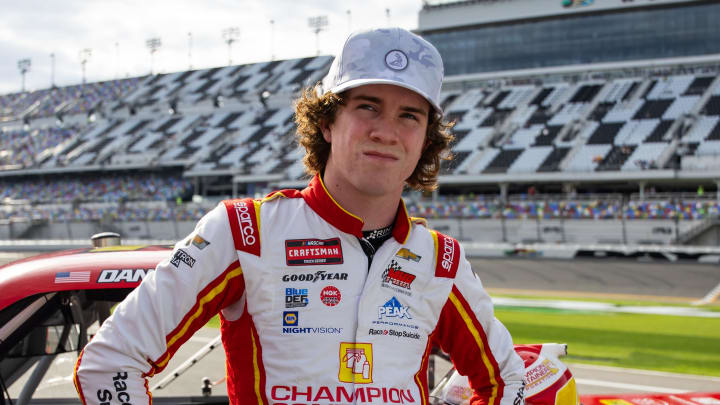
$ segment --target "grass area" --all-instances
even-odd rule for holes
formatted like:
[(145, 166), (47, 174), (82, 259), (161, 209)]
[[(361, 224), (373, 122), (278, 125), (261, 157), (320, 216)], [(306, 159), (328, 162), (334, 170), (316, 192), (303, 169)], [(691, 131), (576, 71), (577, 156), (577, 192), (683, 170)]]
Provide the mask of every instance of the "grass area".
[[(582, 301), (589, 302), (596, 302), (609, 303), (618, 306), (662, 306), (685, 307), (696, 307), (688, 302), (682, 302), (678, 300), (673, 300), (663, 301), (654, 297), (646, 299), (612, 298), (607, 295), (600, 296), (600, 293), (596, 296), (590, 295), (545, 295), (541, 294), (537, 295), (527, 294), (513, 294), (499, 293), (495, 291), (490, 291), (491, 296), (495, 297), (499, 297), (523, 299), (544, 300)], [(720, 301), (697, 307), (705, 310), (715, 312), (720, 312)]]
[[(568, 344), (568, 356), (563, 361), (693, 374), (720, 377), (720, 318), (710, 318), (614, 313), (584, 312), (538, 308), (506, 307), (497, 306), (495, 315), (508, 327), (516, 344), (555, 342)], [(581, 299), (585, 301), (605, 302), (621, 305), (681, 305), (676, 303), (623, 300)], [(567, 297), (550, 297), (502, 295), (517, 298), (550, 299), (571, 300)], [(206, 326), (220, 328), (219, 317), (215, 315)], [(720, 310), (716, 305), (714, 310)]]
[(211, 318), (205, 326), (210, 327), (217, 328), (219, 329), (221, 325), (220, 326), (220, 322), (219, 315), (216, 315), (212, 318)]
[(508, 328), (516, 344), (550, 342), (567, 343), (569, 355), (563, 359), (568, 362), (584, 363), (714, 376), (720, 376), (720, 319), (709, 318), (611, 313), (582, 313), (541, 309), (498, 307), (495, 314)]

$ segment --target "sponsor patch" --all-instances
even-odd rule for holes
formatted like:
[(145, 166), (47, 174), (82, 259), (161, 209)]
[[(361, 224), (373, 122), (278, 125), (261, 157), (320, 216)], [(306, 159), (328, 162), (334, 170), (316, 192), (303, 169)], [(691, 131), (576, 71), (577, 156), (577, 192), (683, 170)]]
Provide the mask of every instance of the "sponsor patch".
[(178, 269), (181, 263), (185, 263), (188, 267), (192, 268), (196, 261), (195, 259), (182, 249), (178, 249), (169, 262)]
[(382, 281), (381, 285), (386, 288), (390, 288), (395, 291), (410, 296), (411, 284), (415, 280), (416, 276), (410, 273), (403, 271), (402, 268), (397, 261), (392, 260), (382, 274)]
[(458, 242), (453, 238), (444, 235), (438, 232), (432, 232), (436, 243), (435, 244), (436, 267), (435, 276), (437, 277), (450, 278), (455, 278), (455, 277), (459, 264), (460, 247)]
[(413, 319), (409, 311), (409, 307), (404, 306), (400, 303), (396, 297), (393, 297), (384, 304), (378, 308), (378, 319), (381, 320), (386, 318), (409, 319)]
[(283, 326), (296, 326), (298, 323), (298, 311), (284, 311), (283, 314)]
[(308, 296), (308, 289), (285, 288), (285, 308), (291, 308), (306, 307), (309, 301)]
[(259, 256), (261, 248), (260, 243), (260, 232), (258, 215), (259, 211), (259, 203), (251, 199), (224, 201), (225, 204), (236, 250), (244, 251)]
[(422, 257), (414, 253), (408, 249), (406, 248), (402, 248), (396, 253), (396, 257), (397, 257), (410, 261), (419, 262)]
[(318, 271), (314, 273), (286, 274), (282, 276), (282, 281), (285, 282), (308, 281), (313, 283), (318, 281), (343, 280), (347, 280), (349, 274), (345, 273), (337, 273), (322, 271)]
[(378, 335), (391, 336), (395, 337), (402, 338), (420, 339), (420, 334), (416, 332), (411, 332), (401, 331), (393, 329), (374, 329), (370, 328), (368, 332), (369, 335)]
[(396, 326), (418, 330), (419, 326), (411, 322), (407, 322), (406, 320), (412, 320), (409, 307), (401, 304), (397, 298), (394, 296), (384, 304), (378, 307), (378, 315), (377, 320), (372, 321), (373, 324), (378, 325), (382, 325), (382, 327), (391, 326)]
[(559, 369), (552, 361), (546, 359), (538, 364), (534, 364), (530, 369), (526, 371), (525, 380), (527, 391), (532, 391), (535, 387), (544, 383), (549, 379), (553, 381), (558, 378), (556, 376), (564, 371)]
[(196, 234), (192, 239), (190, 239), (186, 245), (187, 247), (191, 244), (200, 250), (202, 250), (210, 244), (210, 243), (200, 236), (200, 235)]
[[(131, 397), (128, 392), (128, 386), (125, 380), (127, 380), (128, 376), (127, 372), (119, 372), (114, 376), (112, 378), (112, 386), (115, 392), (115, 397), (119, 404), (129, 404), (131, 400)], [(97, 392), (97, 397), (101, 404), (110, 404), (110, 402), (113, 398), (113, 392), (109, 389), (99, 389)]]
[(141, 282), (150, 271), (155, 269), (104, 269), (100, 274), (96, 281), (98, 283), (119, 283), (123, 282), (130, 283), (134, 283)]
[(320, 296), (322, 303), (328, 306), (335, 306), (340, 303), (341, 298), (341, 294), (339, 289), (333, 286), (326, 286), (321, 290)]
[(372, 383), (373, 357), (371, 343), (341, 342), (339, 352), (339, 372), (338, 377), (340, 382), (360, 384)]
[[(377, 386), (352, 386), (346, 387), (341, 385), (333, 386), (315, 386), (275, 385), (270, 388), (270, 398), (277, 404), (284, 404), (305, 405), (322, 403), (343, 404), (351, 403), (394, 404), (412, 404), (417, 403), (410, 389), (404, 388)], [(357, 383), (357, 380), (352, 380), (351, 383)]]
[(334, 327), (318, 327), (312, 326), (300, 327), (299, 312), (297, 311), (283, 311), (283, 328), (282, 330), (283, 334), (338, 334), (342, 333), (342, 328)]
[(68, 272), (59, 272), (55, 273), (54, 283), (60, 284), (63, 283), (70, 283), (89, 282), (90, 278), (90, 271), (72, 271)]
[(286, 260), (286, 265), (291, 266), (324, 265), (343, 264), (343, 258), (340, 238), (333, 238), (331, 239), (305, 239), (285, 240)]

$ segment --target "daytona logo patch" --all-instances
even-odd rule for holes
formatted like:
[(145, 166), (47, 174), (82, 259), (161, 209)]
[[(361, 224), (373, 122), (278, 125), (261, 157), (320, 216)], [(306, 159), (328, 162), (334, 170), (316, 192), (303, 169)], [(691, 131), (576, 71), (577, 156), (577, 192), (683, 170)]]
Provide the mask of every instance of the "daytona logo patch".
[(286, 264), (290, 266), (326, 265), (343, 264), (343, 259), (341, 243), (339, 238), (331, 239), (307, 239), (285, 240), (286, 260)]

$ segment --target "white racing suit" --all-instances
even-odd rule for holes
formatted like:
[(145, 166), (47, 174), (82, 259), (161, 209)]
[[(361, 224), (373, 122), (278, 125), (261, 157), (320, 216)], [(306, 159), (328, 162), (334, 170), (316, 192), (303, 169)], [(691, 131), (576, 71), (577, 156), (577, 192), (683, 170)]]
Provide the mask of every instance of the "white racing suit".
[(426, 227), (424, 221), (408, 217), (404, 203), (400, 202), (391, 237), (377, 250), (368, 271), (368, 258), (359, 244), (363, 222), (337, 205), (317, 175), (304, 191), (283, 190), (260, 200), (249, 199), (225, 201), (201, 219), (193, 233), (176, 244), (172, 257), (160, 263), (120, 305), (84, 349), (76, 365), (75, 383), (84, 404), (148, 404), (151, 400), (147, 378), (162, 370), (179, 347), (220, 311), (222, 339), (226, 354), (227, 386), (231, 404), (428, 404), (427, 366), (432, 347), (437, 345), (450, 355), (458, 371), (469, 376), (477, 404), (522, 405), (524, 367), (504, 326), (494, 318), (491, 300), (472, 271), (459, 242)]

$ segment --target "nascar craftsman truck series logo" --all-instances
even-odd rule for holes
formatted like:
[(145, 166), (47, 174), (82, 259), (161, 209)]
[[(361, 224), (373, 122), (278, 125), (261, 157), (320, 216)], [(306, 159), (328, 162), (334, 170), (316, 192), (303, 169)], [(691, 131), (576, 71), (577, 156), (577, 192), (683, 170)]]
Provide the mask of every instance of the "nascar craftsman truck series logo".
[(341, 243), (339, 238), (334, 238), (330, 239), (307, 239), (285, 240), (286, 260), (286, 264), (290, 266), (326, 265), (343, 264), (343, 259)]

